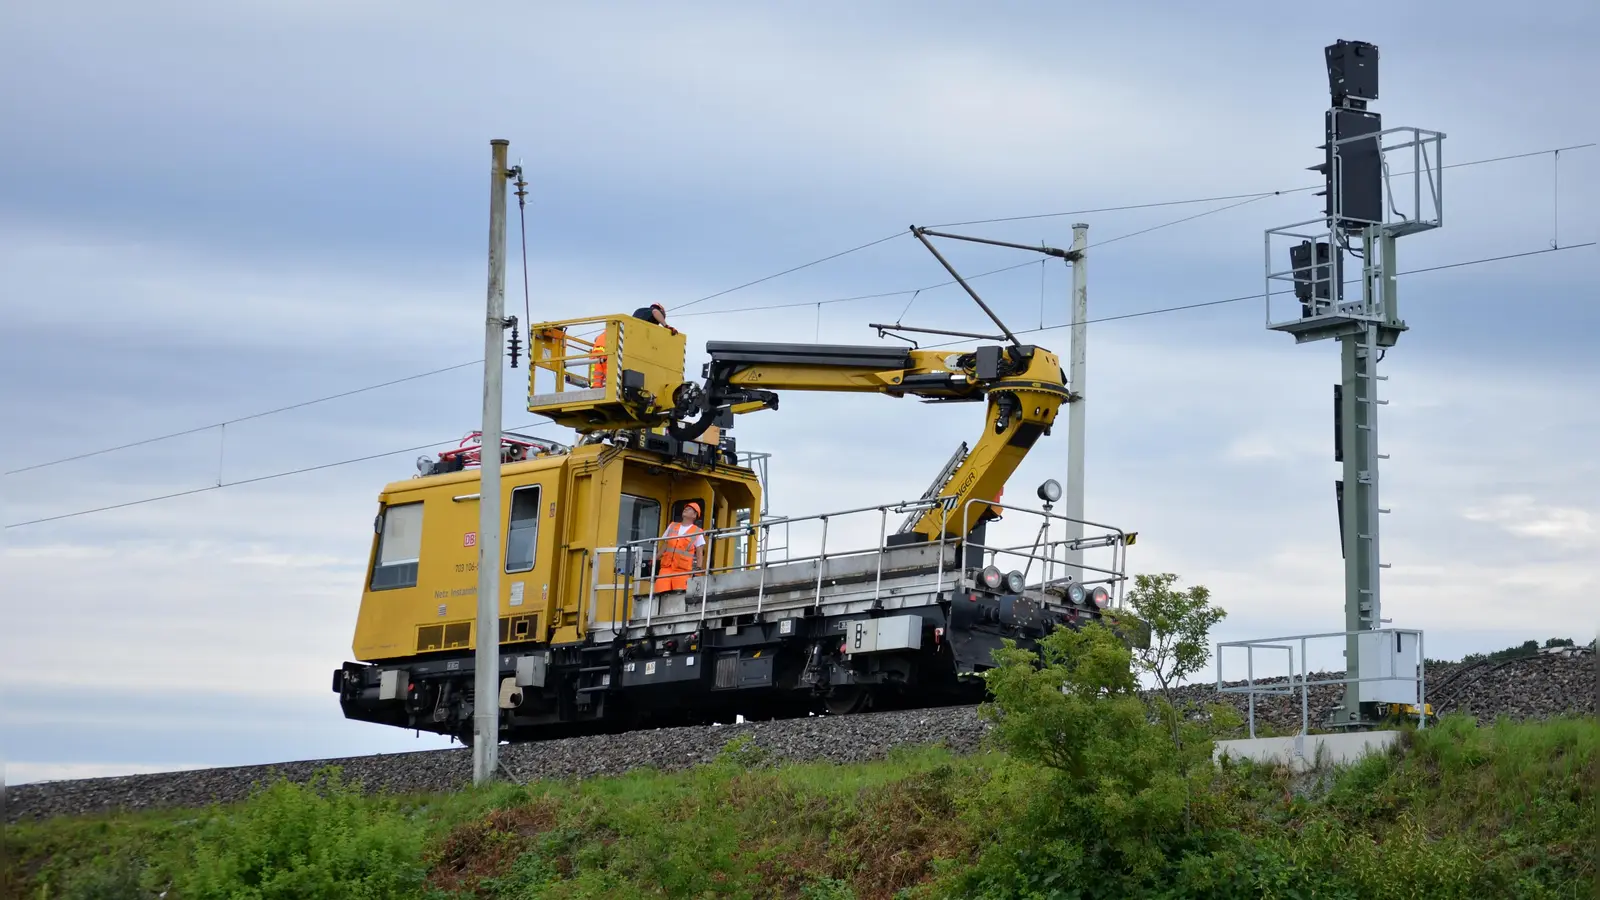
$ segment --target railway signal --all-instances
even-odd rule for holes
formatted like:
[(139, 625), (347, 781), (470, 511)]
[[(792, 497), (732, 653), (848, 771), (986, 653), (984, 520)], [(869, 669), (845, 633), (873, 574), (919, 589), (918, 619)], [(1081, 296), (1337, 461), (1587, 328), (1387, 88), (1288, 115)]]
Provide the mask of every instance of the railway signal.
[[(1335, 385), (1335, 460), (1343, 466), (1335, 491), (1345, 569), (1346, 694), (1334, 725), (1362, 726), (1378, 720), (1377, 704), (1414, 705), (1417, 684), (1390, 679), (1368, 682), (1367, 675), (1420, 665), (1415, 640), (1369, 633), (1382, 628), (1381, 570), (1388, 567), (1379, 553), (1379, 488), (1378, 407), (1388, 402), (1378, 397), (1377, 364), (1408, 327), (1399, 315), (1395, 259), (1397, 239), (1442, 226), (1442, 133), (1411, 127), (1383, 128), (1381, 114), (1367, 106), (1379, 97), (1378, 48), (1367, 42), (1340, 40), (1324, 48), (1331, 104), (1324, 112), (1323, 162), (1310, 168), (1324, 175), (1323, 217), (1266, 231), (1267, 328), (1292, 335), (1298, 344), (1336, 338), (1341, 348), (1341, 382)], [(1273, 294), (1293, 293), (1297, 315), (1274, 319)]]

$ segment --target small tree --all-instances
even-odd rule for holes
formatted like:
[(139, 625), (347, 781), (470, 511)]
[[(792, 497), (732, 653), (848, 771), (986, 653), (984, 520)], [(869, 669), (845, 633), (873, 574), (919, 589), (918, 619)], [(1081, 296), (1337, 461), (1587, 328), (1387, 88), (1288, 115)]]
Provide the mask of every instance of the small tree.
[(1133, 663), (1136, 669), (1153, 676), (1165, 702), (1164, 715), (1169, 719), (1174, 742), (1182, 746), (1178, 722), (1178, 705), (1172, 693), (1177, 683), (1205, 667), (1210, 655), (1209, 634), (1212, 627), (1226, 616), (1225, 610), (1210, 604), (1210, 591), (1201, 584), (1180, 591), (1173, 586), (1178, 577), (1170, 572), (1154, 575), (1135, 575), (1135, 587), (1127, 595), (1127, 602), (1135, 614), (1150, 626), (1150, 647), (1134, 651)]
[(1063, 841), (1076, 848), (1068, 853), (1093, 872), (1125, 872), (1136, 881), (1160, 870), (1165, 858), (1164, 838), (1177, 832), (1185, 818), (1186, 792), (1179, 773), (1178, 750), (1150, 718), (1134, 677), (1129, 647), (1114, 631), (1096, 622), (1079, 629), (1061, 628), (1040, 639), (1038, 654), (1020, 649), (1010, 639), (994, 655), (997, 666), (985, 674), (994, 701), (980, 706), (980, 715), (993, 723), (993, 739), (1013, 757), (1043, 766), (1052, 780), (1047, 799), (1033, 811), (1041, 816), (1034, 824), (1039, 841)]
[[(1055, 629), (1039, 641), (1037, 652), (1024, 651), (1007, 639), (985, 676), (993, 701), (980, 707), (980, 716), (993, 723), (992, 737), (1010, 756), (1042, 767), (1046, 780), (1025, 796), (1021, 831), (986, 856), (973, 878), (996, 878), (987, 893), (1024, 894), (1035, 884), (1030, 874), (1021, 885), (1004, 880), (1003, 871), (1034, 870), (1040, 880), (1096, 885), (1094, 896), (1135, 896), (1159, 881), (1170, 862), (1203, 845), (1207, 835), (1236, 821), (1227, 797), (1206, 788), (1212, 776), (1210, 729), (1152, 713), (1152, 706), (1172, 708), (1164, 699), (1150, 703), (1139, 690), (1138, 672), (1152, 671), (1168, 697), (1177, 680), (1200, 669), (1207, 658), (1208, 630), (1224, 614), (1209, 605), (1209, 594), (1203, 586), (1177, 592), (1172, 575), (1138, 576), (1132, 609), (1150, 628), (1149, 649), (1136, 648), (1125, 634), (1128, 623)], [(961, 894), (981, 893), (973, 882)]]

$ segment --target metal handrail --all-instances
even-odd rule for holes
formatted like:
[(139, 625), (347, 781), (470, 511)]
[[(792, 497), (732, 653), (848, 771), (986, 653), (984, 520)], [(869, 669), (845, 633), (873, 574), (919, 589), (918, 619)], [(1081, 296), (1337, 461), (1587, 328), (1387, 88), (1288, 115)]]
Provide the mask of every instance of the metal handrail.
[[(784, 557), (784, 565), (818, 559), (819, 577), (815, 590), (814, 605), (820, 606), (821, 582), (826, 560), (880, 552), (880, 571), (887, 516), (890, 511), (898, 513), (930, 508), (940, 502), (934, 500), (876, 505), (796, 517), (790, 517), (702, 530), (699, 534), (707, 543), (706, 562), (689, 573), (701, 576), (701, 614), (703, 618), (708, 603), (710, 574), (748, 570), (751, 564), (711, 565), (717, 541), (732, 538), (748, 538), (757, 530), (768, 533), (775, 522), (789, 528), (793, 523), (817, 520), (825, 523), (821, 548), (816, 556)], [(614, 547), (596, 548), (592, 590), (613, 590), (613, 622), (616, 621), (616, 592), (623, 591), (637, 598), (630, 585), (638, 579), (633, 561), (645, 558), (638, 552), (650, 548), (652, 560), (659, 556), (659, 543), (675, 539), (663, 535), (636, 539)], [(827, 520), (872, 511), (880, 512), (880, 532), (878, 546), (830, 554), (826, 550)], [(600, 585), (597, 558), (603, 554), (615, 555), (629, 553), (628, 577), (620, 584)], [(647, 592), (643, 593), (647, 608), (645, 626), (649, 626), (654, 614), (655, 578), (651, 576)], [(754, 564), (762, 573), (758, 593), (758, 611), (764, 595), (765, 570), (772, 564), (765, 560), (765, 541), (761, 541), (762, 559)], [(597, 611), (591, 609), (591, 621)], [(941, 569), (943, 556), (941, 540)], [(942, 587), (942, 577), (937, 584)]]
[[(1419, 729), (1426, 729), (1426, 661), (1423, 631), (1415, 629), (1382, 628), (1372, 629), (1283, 636), (1270, 638), (1221, 642), (1216, 645), (1216, 689), (1219, 694), (1246, 694), (1249, 698), (1249, 737), (1255, 738), (1255, 696), (1259, 694), (1292, 696), (1298, 688), (1302, 702), (1302, 727), (1298, 737), (1305, 737), (1309, 732), (1309, 688), (1313, 686), (1342, 685), (1377, 682), (1411, 681), (1417, 685), (1417, 716)], [(1312, 639), (1356, 636), (1373, 634), (1415, 635), (1417, 639), (1417, 675), (1409, 677), (1398, 675), (1353, 678), (1347, 677), (1310, 680), (1305, 643)], [(1282, 649), (1289, 654), (1289, 674), (1282, 685), (1258, 686), (1255, 681), (1253, 655), (1254, 649)], [(1230, 687), (1224, 685), (1222, 674), (1222, 650), (1228, 647), (1244, 647), (1247, 653), (1247, 676), (1244, 684)], [(1294, 671), (1294, 651), (1292, 646), (1281, 642), (1299, 641), (1301, 670), (1297, 681)]]
[[(817, 561), (812, 607), (819, 608), (829, 561), (877, 554), (872, 597), (874, 608), (881, 603), (888, 516), (922, 512), (937, 507), (949, 507), (949, 498), (930, 498), (797, 516), (780, 516), (699, 531), (707, 546), (703, 562), (686, 573), (700, 578), (699, 616), (703, 619), (708, 611), (711, 575), (757, 569), (755, 613), (759, 615), (766, 600), (768, 567)], [(1040, 517), (1046, 524), (1041, 534), (1047, 534), (1051, 520), (1105, 530), (1108, 534), (1070, 539), (1046, 540), (1012, 546), (991, 546), (972, 540), (962, 545), (996, 557), (1002, 555), (1044, 562), (1047, 574), (1053, 566), (1076, 570), (1080, 584), (1107, 584), (1113, 588), (1114, 607), (1122, 607), (1125, 572), (1127, 532), (1115, 527), (1037, 509), (973, 498), (963, 507), (963, 526), (969, 522), (973, 503)], [(638, 575), (639, 560), (659, 559), (662, 542), (675, 539), (660, 534), (594, 550), (591, 592), (612, 591), (612, 623), (616, 622), (622, 596), (645, 601), (644, 627), (649, 628), (656, 612), (656, 577)], [(875, 546), (829, 551), (830, 524), (836, 519), (872, 512), (879, 513), (879, 530)], [(822, 527), (817, 553), (801, 555), (792, 554), (792, 526), (819, 521)], [(723, 566), (713, 563), (718, 542), (731, 539), (748, 541), (755, 538), (757, 552)], [(937, 565), (931, 585), (935, 593), (945, 588), (947, 547), (958, 540), (942, 528), (938, 540), (920, 546), (937, 547)], [(1099, 546), (1112, 549), (1111, 566), (1065, 562), (1065, 550)], [(626, 576), (607, 584), (600, 584), (600, 555), (627, 556)], [(769, 557), (771, 532), (777, 526), (785, 531), (782, 560)], [(642, 589), (636, 583), (643, 576), (650, 583)], [(953, 571), (964, 574), (966, 566), (958, 564)], [(1086, 579), (1087, 572), (1102, 576)], [(591, 621), (599, 610), (591, 609)], [(1040, 585), (1055, 583), (1048, 578)]]
[[(1072, 545), (1080, 547), (1103, 541), (1113, 550), (1110, 569), (1079, 562), (1070, 564), (1064, 559), (1056, 559), (1052, 553), (1041, 555), (1008, 548), (992, 548), (979, 542), (969, 542), (967, 546), (994, 553), (1041, 561), (1049, 565), (1060, 565), (1065, 569), (1078, 569), (1078, 583), (1089, 584), (1107, 583), (1113, 587), (1113, 608), (1121, 609), (1126, 579), (1126, 560), (1127, 532), (1113, 526), (1068, 516), (1048, 510), (1040, 510), (992, 500), (969, 498), (962, 506), (962, 534), (969, 534), (971, 530), (971, 510), (974, 503), (1039, 517), (1047, 524), (1052, 521), (1077, 524), (1106, 531), (1109, 535), (1093, 538), (1064, 539), (1054, 542), (1046, 542), (1046, 547), (1058, 546), (1065, 549)], [(1086, 580), (1082, 577), (1088, 570), (1108, 576), (1104, 579)], [(1031, 548), (1039, 547), (1037, 542)]]

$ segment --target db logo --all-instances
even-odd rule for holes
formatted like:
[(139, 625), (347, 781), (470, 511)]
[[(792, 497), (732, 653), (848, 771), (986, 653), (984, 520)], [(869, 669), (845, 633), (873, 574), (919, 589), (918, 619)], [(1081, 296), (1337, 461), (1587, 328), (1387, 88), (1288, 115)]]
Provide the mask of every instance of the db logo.
[(463, 547), (472, 547), (476, 545), (477, 537), (477, 532), (469, 532), (464, 535)]

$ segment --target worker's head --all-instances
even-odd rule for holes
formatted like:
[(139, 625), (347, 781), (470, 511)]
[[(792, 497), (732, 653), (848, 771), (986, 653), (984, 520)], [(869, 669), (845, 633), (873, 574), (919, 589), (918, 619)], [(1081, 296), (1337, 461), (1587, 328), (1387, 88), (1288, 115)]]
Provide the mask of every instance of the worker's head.
[(692, 501), (684, 505), (680, 513), (680, 521), (684, 524), (694, 524), (697, 520), (701, 512), (701, 508), (697, 502)]

